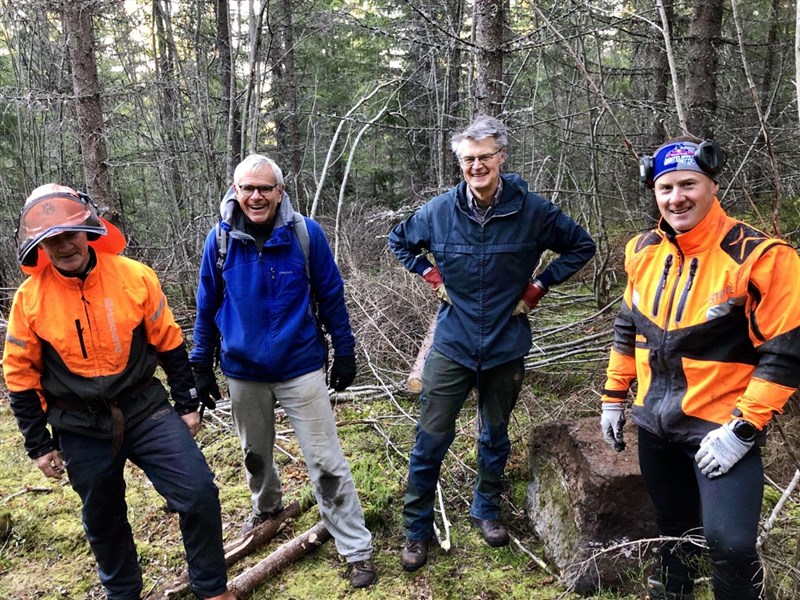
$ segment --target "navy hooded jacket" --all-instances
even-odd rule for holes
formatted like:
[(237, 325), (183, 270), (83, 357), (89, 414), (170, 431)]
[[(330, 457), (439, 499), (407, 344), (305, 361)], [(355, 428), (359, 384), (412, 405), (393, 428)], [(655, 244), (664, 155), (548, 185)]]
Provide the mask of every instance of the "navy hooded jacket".
[(512, 316), (513, 310), (520, 299), (544, 251), (549, 250), (561, 255), (551, 262), (537, 278), (546, 288), (566, 281), (595, 255), (595, 244), (587, 232), (552, 203), (529, 191), (527, 183), (516, 174), (503, 174), (502, 196), (486, 221), (481, 223), (473, 217), (466, 196), (466, 181), (431, 200), (392, 230), (389, 236), (389, 248), (406, 268), (421, 275), (431, 264), (424, 252), (433, 255), (452, 303), (441, 302), (439, 310), (433, 348), (452, 360), (470, 369), (488, 369), (526, 355), (532, 344), (529, 319), (524, 314)]

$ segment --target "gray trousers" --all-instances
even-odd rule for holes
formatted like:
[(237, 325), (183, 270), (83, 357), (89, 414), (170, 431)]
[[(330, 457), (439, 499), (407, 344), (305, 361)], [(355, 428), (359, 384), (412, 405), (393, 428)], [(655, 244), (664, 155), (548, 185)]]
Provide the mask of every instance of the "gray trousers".
[(234, 424), (240, 440), (248, 483), (251, 492), (254, 513), (263, 514), (275, 512), (283, 506), (280, 479), (273, 457), (275, 434), (275, 405), (278, 401), (290, 420), (303, 453), (322, 520), (334, 538), (337, 549), (347, 562), (355, 562), (367, 559), (372, 555), (371, 535), (365, 526), (363, 513), (355, 488), (349, 465), (340, 448), (335, 421), (322, 369), (283, 382), (267, 383), (227, 378), (231, 400)]

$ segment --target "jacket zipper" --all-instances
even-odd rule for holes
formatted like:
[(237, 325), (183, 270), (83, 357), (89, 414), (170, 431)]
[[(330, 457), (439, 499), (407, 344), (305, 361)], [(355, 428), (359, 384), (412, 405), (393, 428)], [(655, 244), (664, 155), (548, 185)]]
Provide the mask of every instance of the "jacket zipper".
[(674, 304), (676, 294), (683, 270), (684, 260), (683, 254), (678, 246), (677, 262), (678, 260), (678, 273), (670, 293), (665, 317), (660, 345), (657, 351), (657, 359), (664, 371), (660, 376), (666, 376), (666, 386), (662, 399), (658, 404), (658, 409), (653, 411), (658, 420), (660, 430), (663, 431), (663, 427), (665, 416), (670, 413), (670, 405), (668, 400), (674, 401), (673, 394), (673, 375), (669, 375), (669, 366), (665, 358), (665, 348), (669, 330), (670, 317)]
[(690, 264), (689, 274), (677, 308), (675, 320), (676, 323), (680, 322), (682, 318), (689, 292), (692, 288), (693, 282), (698, 266), (698, 260), (695, 256), (692, 260)]
[[(84, 328), (81, 327), (80, 319), (76, 319), (75, 322), (77, 332), (82, 354), (84, 359), (88, 359), (88, 353), (86, 347), (84, 335)], [(89, 317), (88, 306), (91, 303), (85, 298), (83, 282), (80, 285), (81, 300), (84, 307), (84, 313), (87, 319), (87, 326), (91, 329), (91, 321)]]
[[(671, 315), (678, 286), (683, 270), (684, 261), (682, 252), (678, 249), (679, 253), (677, 257), (678, 263), (678, 273), (671, 291), (667, 307), (666, 316), (663, 326), (662, 336), (658, 351), (659, 359), (666, 368), (666, 363), (663, 359), (664, 353), (664, 349), (669, 331), (670, 314)], [(665, 264), (668, 262), (671, 264), (671, 254)], [(665, 267), (665, 273), (669, 270)], [(664, 280), (664, 287), (666, 287), (666, 283)]]
[(88, 357), (84, 340), (83, 333), (83, 328), (82, 330), (80, 319), (75, 319), (75, 324), (80, 345), (82, 354), (84, 359), (87, 359)]
[(663, 291), (665, 289), (669, 272), (673, 261), (673, 255), (669, 254), (665, 259), (663, 272), (657, 288), (653, 304), (652, 312), (654, 317), (658, 316), (658, 311)]

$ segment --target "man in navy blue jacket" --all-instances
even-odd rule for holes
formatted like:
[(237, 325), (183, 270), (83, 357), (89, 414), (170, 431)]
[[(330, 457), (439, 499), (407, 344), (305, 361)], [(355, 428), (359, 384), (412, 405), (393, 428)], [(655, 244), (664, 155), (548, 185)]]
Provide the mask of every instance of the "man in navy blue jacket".
[[(234, 184), (220, 205), (225, 244), (221, 249), (216, 226), (207, 236), (201, 266), (193, 349), (190, 355), (199, 395), (220, 398), (213, 372), (214, 357), (217, 350), (230, 393), (234, 423), (239, 436), (254, 510), (242, 530), (243, 535), (282, 509), (281, 484), (273, 458), (275, 402), (279, 402), (290, 419), (303, 453), (322, 519), (335, 540), (338, 551), (347, 560), (351, 585), (364, 588), (376, 581), (371, 542), (348, 463), (341, 450), (325, 378), (325, 344), (320, 338), (313, 302), (332, 341), (334, 353), (330, 382), (337, 392), (349, 387), (356, 375), (355, 344), (344, 299), (343, 282), (322, 229), (315, 221), (296, 215), (284, 190), (282, 171), (272, 159), (254, 153), (243, 160), (234, 171)], [(302, 228), (306, 249), (300, 239)]]
[[(500, 520), (501, 479), (510, 451), (507, 425), (524, 379), (524, 358), (532, 344), (528, 315), (551, 286), (567, 280), (594, 256), (596, 246), (587, 232), (550, 202), (528, 190), (528, 184), (515, 174), (500, 174), (506, 157), (507, 129), (498, 119), (482, 115), (451, 139), (451, 145), (460, 164), (465, 181), (427, 203), (389, 234), (389, 248), (407, 269), (422, 276), (441, 301), (433, 345), (424, 368), (416, 440), (412, 450), (404, 510), (406, 544), (401, 556), (403, 568), (411, 572), (425, 564), (433, 531), (434, 495), (443, 458), (454, 439), (456, 417), (473, 386), (477, 389), (481, 421), (476, 482), (470, 514), (472, 523), (492, 547), (509, 544), (508, 532)], [(545, 249), (560, 254), (532, 281), (531, 275)]]

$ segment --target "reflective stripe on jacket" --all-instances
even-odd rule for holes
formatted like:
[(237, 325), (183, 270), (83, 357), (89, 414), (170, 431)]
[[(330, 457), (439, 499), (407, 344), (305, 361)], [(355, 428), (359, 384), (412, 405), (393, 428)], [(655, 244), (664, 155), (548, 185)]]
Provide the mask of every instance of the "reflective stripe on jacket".
[(652, 433), (671, 440), (699, 444), (706, 433), (731, 419), (733, 410), (739, 408), (743, 417), (761, 429), (783, 406), (800, 382), (800, 259), (792, 247), (726, 215), (716, 198), (709, 214), (691, 231), (675, 236), (662, 228), (646, 233), (628, 242), (624, 256), (628, 282), (621, 309), (614, 323), (615, 337), (607, 373), (603, 402), (622, 402), (634, 378), (639, 386), (633, 408), (634, 422)]

